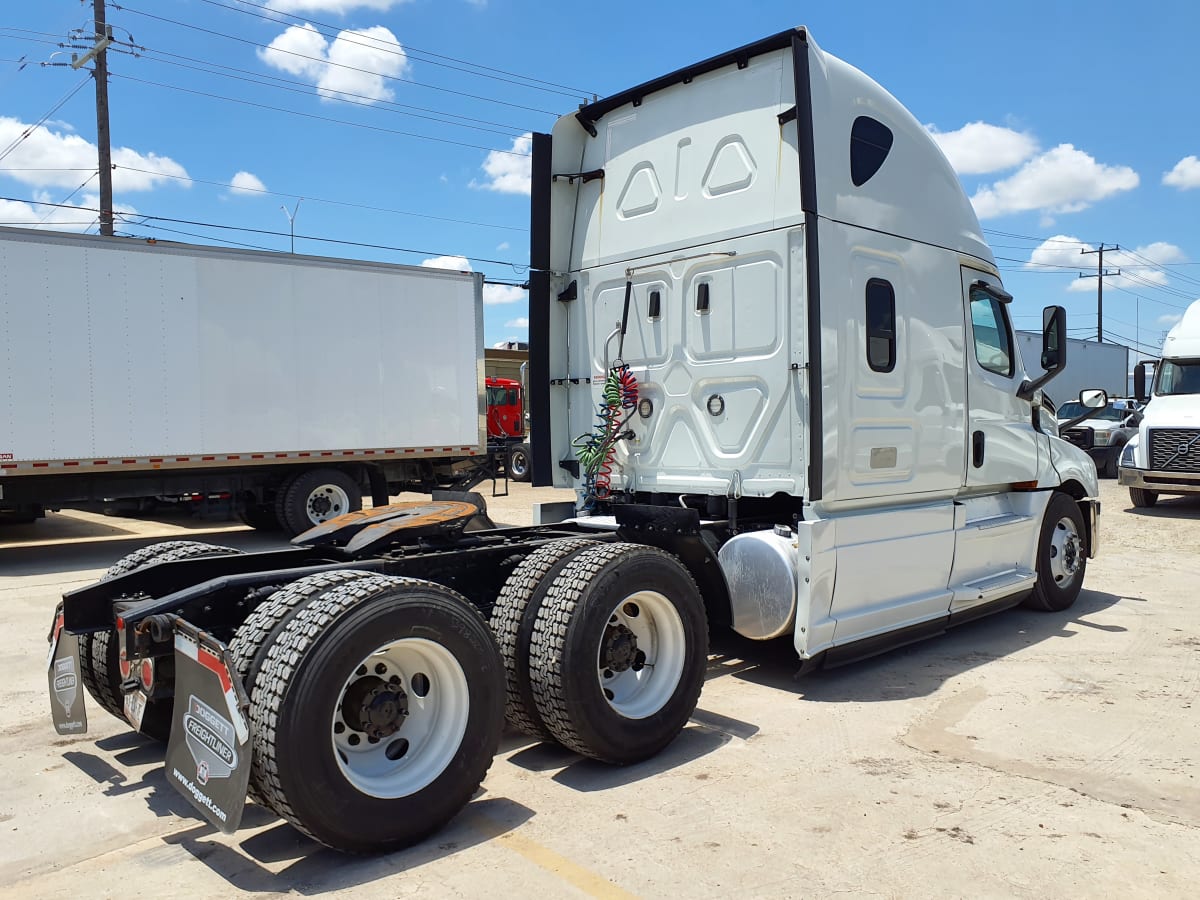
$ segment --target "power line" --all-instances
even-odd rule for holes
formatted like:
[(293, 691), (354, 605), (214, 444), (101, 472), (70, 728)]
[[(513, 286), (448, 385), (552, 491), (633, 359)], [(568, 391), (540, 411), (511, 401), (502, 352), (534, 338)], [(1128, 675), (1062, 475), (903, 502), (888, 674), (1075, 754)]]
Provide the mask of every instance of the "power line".
[(223, 101), (300, 116), (306, 118), (396, 135), (520, 157), (528, 157), (528, 154), (444, 138), (330, 117), (256, 102), (144, 79), (113, 72), (109, 76), (139, 83)]
[(115, 164), (114, 170), (123, 170), (192, 183), (235, 189), (240, 192), (247, 192), (327, 204), (370, 211), (381, 212), (464, 225), (522, 232), (528, 232), (527, 228), (451, 218), (346, 201), (315, 197), (308, 194), (301, 194), (238, 186), (228, 182), (200, 179)]
[[(265, 73), (261, 73), (161, 50), (151, 49), (128, 42), (115, 42), (132, 49), (117, 51), (150, 61), (269, 87), (312, 96), (315, 90), (322, 99), (375, 108), (385, 108), (389, 111), (448, 124), (515, 137), (533, 129), (520, 126), (490, 121), (429, 108), (399, 103), (341, 90), (322, 94), (310, 84)], [(503, 132), (477, 127), (490, 125), (508, 130)], [(416, 113), (433, 113), (444, 118), (420, 115)], [(460, 119), (464, 122), (452, 122), (445, 119)], [(289, 88), (282, 85), (292, 85), (297, 87)], [(406, 110), (414, 110), (417, 112), (402, 112)], [(165, 56), (173, 59), (158, 58)]]
[(69, 91), (48, 111), (35, 123), (27, 128), (0, 153), (0, 160), (4, 159), (24, 141), (29, 137), (83, 87), (88, 81), (90, 76), (86, 76)]
[[(528, 270), (529, 265), (512, 261), (472, 256), (443, 251), (435, 251), (331, 238), (314, 235), (295, 234), (297, 239), (370, 249), (377, 249), (419, 255), (427, 257), (458, 256), (473, 262), (509, 267), (518, 272)], [(130, 224), (145, 225), (151, 222), (166, 222), (222, 230), (282, 237), (290, 237), (288, 232), (220, 224), (140, 213), (131, 213), (114, 210), (114, 215), (125, 221), (132, 219), (143, 220)], [(20, 200), (16, 198), (0, 196), (0, 200), (66, 209), (91, 212), (90, 208), (33, 200)]]
[[(340, 37), (346, 30), (333, 25), (284, 12), (246, 0), (237, 1), (258, 11), (257, 13), (211, 0), (199, 0), (209, 5), (282, 24), (288, 24), (288, 20), (310, 25), (325, 37), (332, 37), (320, 29), (337, 33), (342, 41), (406, 57), (413, 53), (432, 58), (420, 61), (473, 75), (529, 88), (572, 97), (592, 95), (594, 92), (576, 88), (474, 63), (470, 61), (406, 45), (399, 52), (391, 48), (393, 44), (356, 32), (356, 37), (372, 41), (370, 45)], [(450, 65), (436, 60), (448, 60), (462, 65)], [(509, 78), (521, 79), (521, 83)], [(498, 75), (510, 76), (504, 79)], [(497, 75), (488, 75), (489, 71)], [(473, 67), (468, 69), (461, 66)]]
[(532, 107), (421, 82), (395, 75), (391, 75), (328, 60), (274, 47), (245, 38), (209, 29), (113, 3), (114, 9), (139, 15), (159, 21), (278, 53), (333, 67), (442, 92), (547, 115), (558, 116), (559, 112)]

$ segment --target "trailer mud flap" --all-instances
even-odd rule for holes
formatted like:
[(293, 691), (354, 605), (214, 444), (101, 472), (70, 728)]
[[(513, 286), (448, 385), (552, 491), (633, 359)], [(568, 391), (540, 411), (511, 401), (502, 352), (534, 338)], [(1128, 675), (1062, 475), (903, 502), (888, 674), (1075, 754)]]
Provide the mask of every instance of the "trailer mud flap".
[(246, 714), (248, 701), (224, 645), (209, 635), (178, 621), (175, 632), (175, 697), (172, 726), (165, 762), (167, 778), (211, 824), (228, 834), (239, 826), (245, 802), (251, 764), (249, 723)]
[(87, 720), (81, 671), (78, 636), (64, 630), (64, 617), (61, 603), (55, 613), (47, 662), (52, 720), (57, 733), (61, 735), (81, 735), (87, 732)]

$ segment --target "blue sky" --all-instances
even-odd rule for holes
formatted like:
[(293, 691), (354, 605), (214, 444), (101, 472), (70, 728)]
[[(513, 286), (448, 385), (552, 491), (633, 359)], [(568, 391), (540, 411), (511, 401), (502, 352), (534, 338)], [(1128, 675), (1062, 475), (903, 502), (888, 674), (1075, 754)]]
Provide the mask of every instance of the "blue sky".
[[(1068, 308), (1072, 335), (1095, 337), (1095, 279), (1078, 279), (1079, 271), (1095, 271), (1096, 257), (1079, 251), (1120, 244), (1104, 261), (1123, 274), (1105, 279), (1105, 336), (1153, 353), (1163, 333), (1200, 291), (1200, 140), (1193, 39), (1200, 27), (1200, 7), (1189, 3), (942, 3), (626, 2), (591, 3), (512, 0), (121, 0), (106, 9), (117, 43), (109, 55), (118, 234), (285, 249), (293, 210), (297, 252), (414, 263), (462, 256), (491, 279), (520, 283), (527, 272), (527, 131), (547, 129), (582, 99), (607, 94), (794, 25), (807, 25), (822, 48), (856, 65), (889, 89), (935, 133), (963, 179), (1012, 293), (1018, 328), (1039, 328), (1041, 306), (1059, 302)], [(94, 89), (83, 73), (65, 66), (71, 29), (90, 29), (92, 0), (9, 1), (0, 12), (0, 195), (1, 222), (83, 231), (95, 214), (31, 202), (96, 206)], [(485, 318), (487, 343), (526, 338), (526, 297), (517, 287), (489, 286)]]

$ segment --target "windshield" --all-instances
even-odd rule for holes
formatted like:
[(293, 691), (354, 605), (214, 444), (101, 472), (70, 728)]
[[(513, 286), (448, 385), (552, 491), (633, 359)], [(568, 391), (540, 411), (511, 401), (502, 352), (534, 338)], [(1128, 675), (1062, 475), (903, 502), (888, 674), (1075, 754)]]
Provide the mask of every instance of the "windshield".
[[(1061, 420), (1068, 420), (1084, 414), (1088, 410), (1081, 403), (1074, 401), (1063, 403), (1057, 410), (1057, 418)], [(1117, 409), (1111, 404), (1091, 418), (1105, 421), (1120, 422), (1131, 414), (1131, 410), (1125, 409)]]
[(1154, 394), (1160, 395), (1200, 394), (1200, 360), (1189, 360), (1181, 361), (1164, 359), (1159, 363), (1156, 374)]

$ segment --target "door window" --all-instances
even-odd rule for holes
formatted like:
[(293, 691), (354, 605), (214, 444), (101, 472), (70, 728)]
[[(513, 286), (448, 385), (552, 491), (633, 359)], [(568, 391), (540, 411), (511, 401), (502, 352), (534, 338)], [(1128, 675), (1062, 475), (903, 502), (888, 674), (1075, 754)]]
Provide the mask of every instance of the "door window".
[(1013, 340), (1008, 318), (1003, 302), (978, 288), (972, 288), (970, 296), (970, 306), (976, 358), (981, 366), (989, 371), (1008, 377), (1013, 374)]

